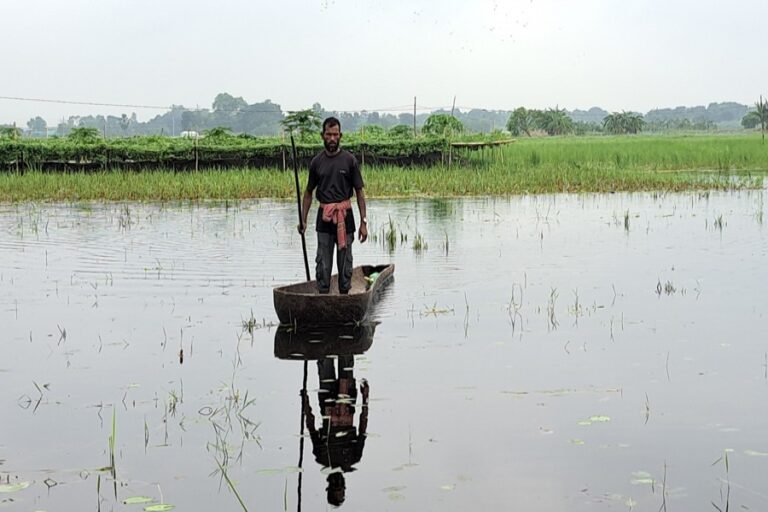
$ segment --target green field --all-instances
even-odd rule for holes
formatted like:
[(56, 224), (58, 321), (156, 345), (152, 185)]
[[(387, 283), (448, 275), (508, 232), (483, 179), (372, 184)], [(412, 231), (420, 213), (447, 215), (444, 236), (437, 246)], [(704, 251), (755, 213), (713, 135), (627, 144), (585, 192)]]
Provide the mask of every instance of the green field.
[[(463, 196), (569, 192), (651, 191), (752, 188), (763, 186), (763, 178), (768, 172), (768, 145), (763, 145), (759, 135), (693, 136), (640, 136), (544, 138), (522, 139), (510, 145), (478, 150), (456, 149), (446, 152), (442, 163), (426, 166), (365, 165), (363, 169), (367, 197)], [(138, 200), (193, 200), (206, 199), (295, 198), (293, 174), (277, 169), (236, 168), (193, 172), (170, 172), (159, 170), (137, 172), (114, 170), (66, 173), (33, 171), (0, 174), (0, 201)], [(301, 184), (306, 182), (306, 174), (302, 171)]]
[(768, 171), (768, 145), (763, 144), (759, 134), (741, 134), (736, 135), (646, 136), (612, 136), (522, 139), (504, 156), (509, 158), (505, 162), (514, 168), (537, 167), (552, 169), (576, 169), (580, 168), (657, 171), (700, 170), (719, 171)]

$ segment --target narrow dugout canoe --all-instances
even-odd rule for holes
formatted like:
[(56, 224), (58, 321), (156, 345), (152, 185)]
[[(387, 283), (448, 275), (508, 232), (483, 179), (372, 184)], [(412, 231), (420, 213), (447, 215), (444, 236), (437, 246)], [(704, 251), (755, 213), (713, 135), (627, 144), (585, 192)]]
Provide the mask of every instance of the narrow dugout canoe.
[(305, 329), (296, 329), (291, 326), (279, 326), (275, 332), (274, 347), (275, 358), (289, 360), (318, 360), (333, 356), (341, 356), (362, 354), (371, 347), (376, 327), (376, 323), (366, 322), (361, 324), (342, 326), (320, 327), (312, 327)]
[[(317, 292), (315, 280), (274, 288), (273, 297), (275, 310), (281, 323), (300, 326), (311, 325), (336, 325), (358, 323), (364, 319), (376, 297), (392, 278), (394, 271), (394, 264), (373, 266), (367, 265), (355, 267), (352, 274), (352, 287), (347, 295), (338, 294), (338, 275), (331, 277), (331, 293), (322, 295)], [(372, 283), (369, 278), (376, 274)]]

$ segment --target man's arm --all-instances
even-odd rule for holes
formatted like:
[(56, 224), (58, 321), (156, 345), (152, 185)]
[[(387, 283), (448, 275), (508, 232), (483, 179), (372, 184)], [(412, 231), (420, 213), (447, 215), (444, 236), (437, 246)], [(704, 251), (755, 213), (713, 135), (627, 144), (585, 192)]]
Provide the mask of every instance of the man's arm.
[(300, 222), (298, 228), (299, 233), (304, 234), (307, 227), (307, 220), (312, 201), (312, 194), (317, 185), (316, 167), (315, 158), (309, 164), (307, 183), (303, 197)]
[(359, 229), (358, 233), (360, 242), (362, 243), (366, 241), (368, 236), (366, 206), (364, 188), (355, 189), (357, 202), (361, 220)]
[(359, 436), (364, 437), (367, 431), (368, 415), (369, 387), (368, 381), (364, 379), (361, 386), (362, 402), (362, 409), (360, 417), (359, 430)]
[(298, 231), (303, 234), (306, 231), (308, 214), (312, 201), (312, 193), (308, 187), (304, 194), (302, 204), (301, 221), (298, 227)]
[(302, 398), (302, 402), (303, 412), (305, 416), (306, 426), (311, 434), (316, 434), (315, 422), (315, 418), (312, 412), (311, 407), (309, 403), (309, 399), (305, 391), (303, 389), (301, 394)]

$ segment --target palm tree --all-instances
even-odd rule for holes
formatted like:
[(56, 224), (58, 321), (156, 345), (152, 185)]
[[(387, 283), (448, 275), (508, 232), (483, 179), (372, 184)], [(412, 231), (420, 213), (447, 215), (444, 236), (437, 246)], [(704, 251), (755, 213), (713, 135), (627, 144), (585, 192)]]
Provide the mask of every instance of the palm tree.
[(762, 94), (758, 103), (756, 103), (756, 110), (758, 115), (760, 119), (762, 139), (762, 143), (765, 144), (765, 128), (768, 123), (768, 100), (763, 101)]
[(566, 109), (560, 109), (556, 106), (554, 109), (550, 108), (545, 111), (540, 113), (535, 121), (537, 125), (549, 135), (564, 135), (572, 132), (574, 127), (572, 119), (567, 114)]
[(619, 134), (623, 133), (621, 121), (619, 113), (614, 112), (608, 115), (603, 118), (603, 127), (606, 132), (614, 134)]
[(613, 112), (615, 113), (610, 114), (603, 119), (603, 127), (605, 131), (614, 134), (635, 134), (642, 131), (646, 124), (641, 115), (636, 113), (623, 111), (620, 113)]
[(636, 134), (642, 131), (645, 126), (645, 122), (641, 114), (630, 112), (623, 112), (623, 120), (625, 128), (626, 133)]
[(533, 123), (533, 118), (532, 113), (522, 106), (513, 111), (510, 115), (506, 126), (508, 131), (515, 136), (519, 136), (524, 133), (530, 137), (532, 133), (530, 133)]

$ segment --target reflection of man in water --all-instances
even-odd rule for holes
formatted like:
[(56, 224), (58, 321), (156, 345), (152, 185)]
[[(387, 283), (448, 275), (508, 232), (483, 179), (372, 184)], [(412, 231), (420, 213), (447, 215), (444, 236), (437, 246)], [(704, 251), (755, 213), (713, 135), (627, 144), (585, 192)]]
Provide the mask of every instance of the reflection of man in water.
[(318, 392), (318, 396), (322, 418), (322, 426), (320, 430), (315, 429), (315, 418), (312, 412), (307, 394), (303, 393), (303, 403), (306, 416), (306, 425), (310, 433), (313, 445), (313, 452), (318, 463), (332, 471), (328, 476), (327, 498), (330, 505), (340, 506), (345, 501), (345, 483), (343, 473), (354, 471), (354, 465), (361, 460), (366, 436), (368, 409), (369, 384), (364, 380), (360, 388), (362, 396), (362, 410), (360, 416), (359, 432), (354, 425), (354, 408), (357, 396), (356, 383), (353, 374), (354, 355), (338, 356), (338, 378), (334, 366), (334, 359), (328, 358), (322, 359), (317, 362), (320, 385)]

